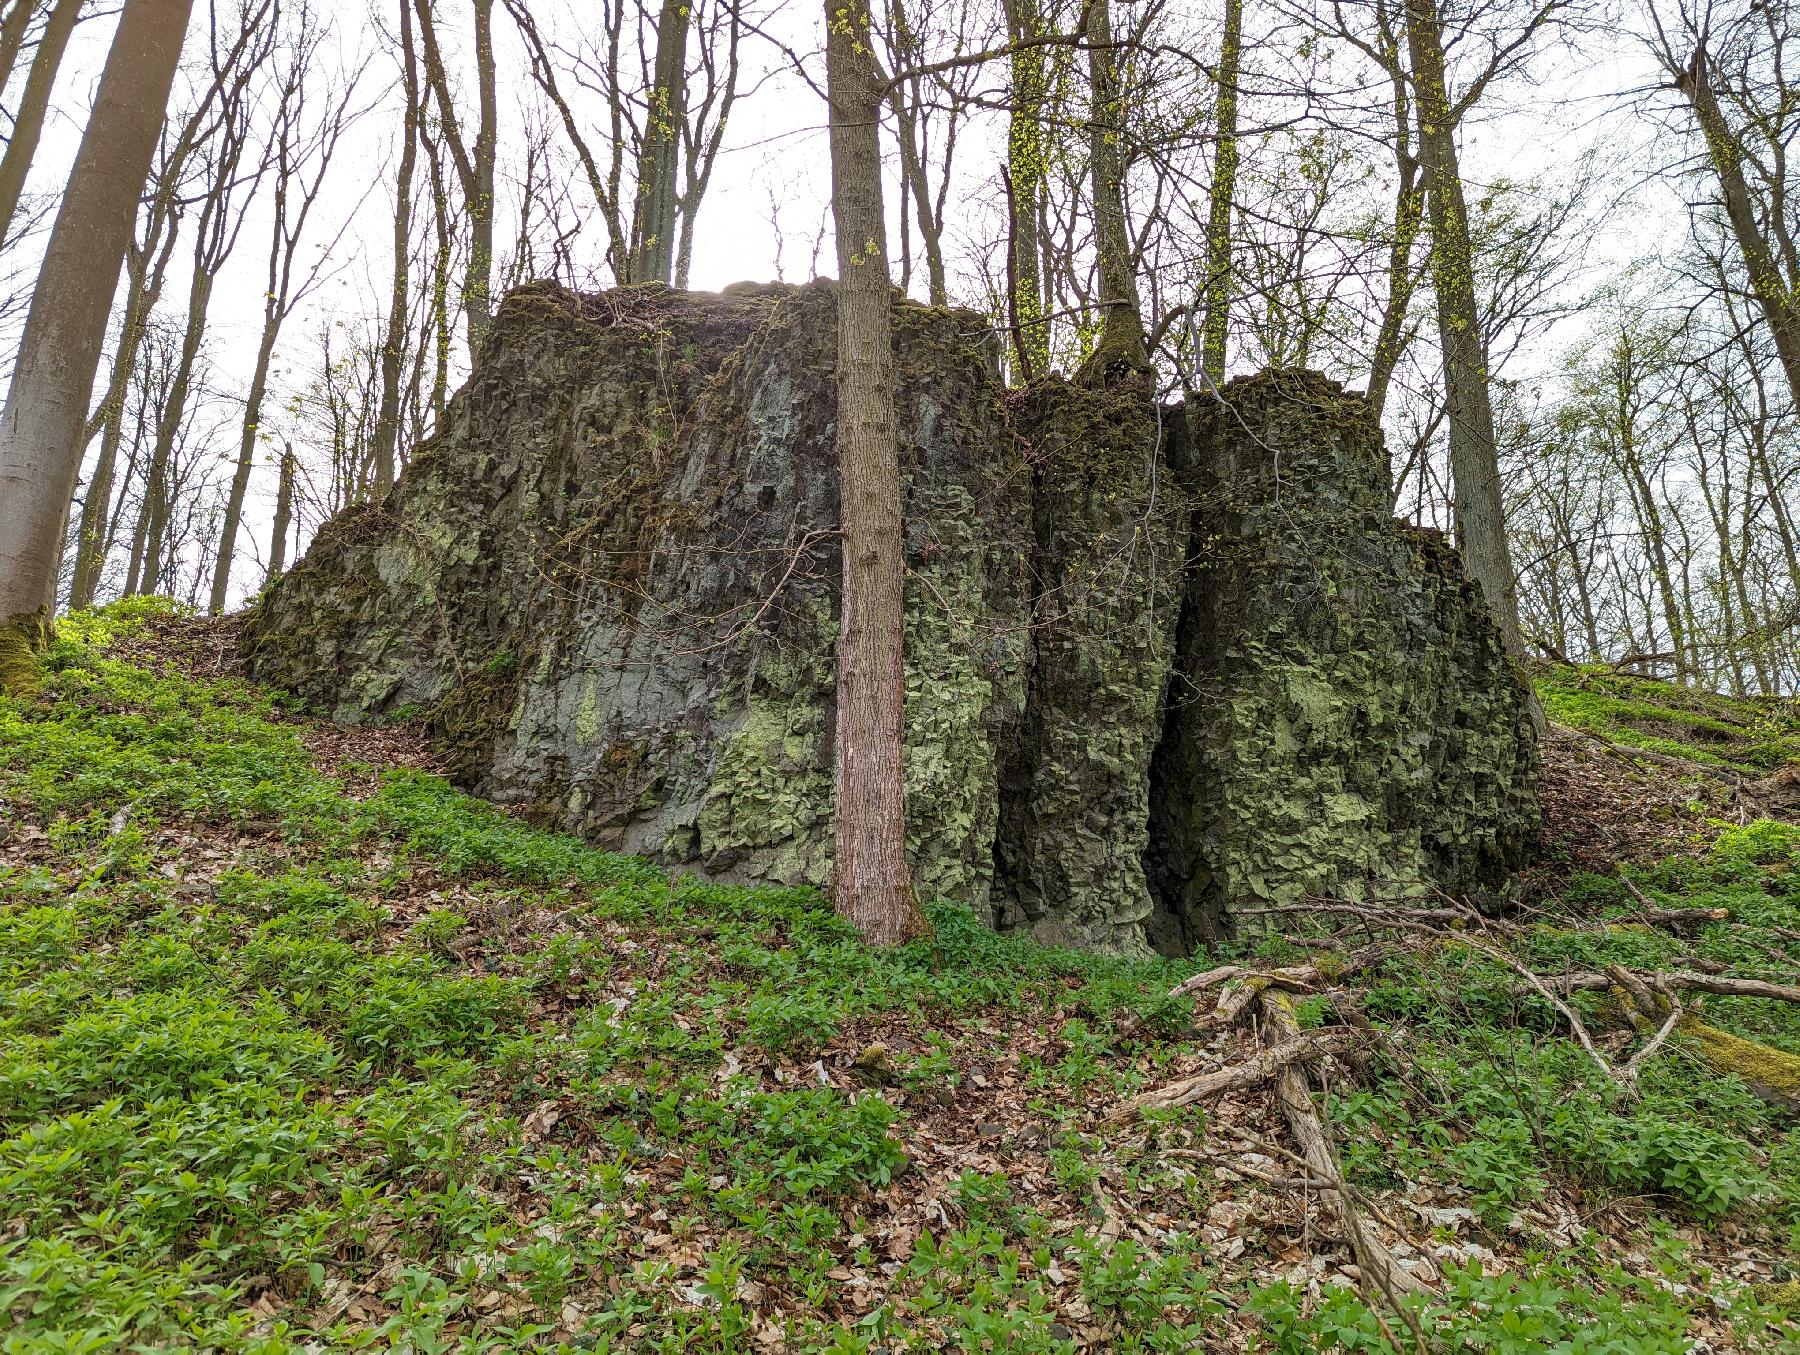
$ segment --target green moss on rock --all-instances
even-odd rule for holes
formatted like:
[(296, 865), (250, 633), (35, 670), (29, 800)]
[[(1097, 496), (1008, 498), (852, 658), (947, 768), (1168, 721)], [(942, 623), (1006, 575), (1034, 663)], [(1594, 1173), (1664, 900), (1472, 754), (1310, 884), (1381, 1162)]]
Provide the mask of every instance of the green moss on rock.
[(1411, 895), (1435, 888), (1457, 893), (1498, 882), (1524, 860), (1537, 836), (1537, 756), (1527, 688), (1503, 652), (1477, 589), (1441, 538), (1391, 523), (1381, 440), (1361, 401), (1315, 374), (1282, 372), (1232, 382), (1221, 400), (1190, 409), (1195, 500), (1192, 560), (1166, 725), (1153, 777), (1150, 873), (1161, 904), (1158, 943), (1177, 950), (1230, 930), (1240, 912), (1321, 896)]

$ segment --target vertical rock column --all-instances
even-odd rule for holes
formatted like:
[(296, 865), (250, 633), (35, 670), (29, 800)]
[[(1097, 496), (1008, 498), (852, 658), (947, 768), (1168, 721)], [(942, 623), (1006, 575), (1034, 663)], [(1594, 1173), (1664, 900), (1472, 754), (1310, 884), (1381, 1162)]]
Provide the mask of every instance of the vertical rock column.
[(1002, 770), (1000, 837), (996, 847), (1000, 926), (1027, 927), (1042, 941), (1120, 953), (1147, 953), (1145, 925), (1154, 908), (1142, 866), (1148, 825), (1148, 778), (1182, 597), (1191, 501), (1171, 470), (1163, 416), (1143, 389), (1103, 391), (1047, 382), (1028, 392), (1016, 417), (1035, 463), (1036, 604), (1032, 623), (1035, 655), (1022, 734)]
[(1524, 681), (1505, 656), (1477, 587), (1464, 577), (1459, 558), (1435, 537), (1400, 527), (1389, 517), (1387, 465), (1379, 433), (1360, 398), (1315, 374), (1282, 372), (1233, 381), (1220, 401), (1194, 409), (1196, 481), (1193, 555), (1162, 739), (1152, 774), (1149, 878), (1159, 903), (1159, 946), (1180, 951), (1230, 930), (1239, 911), (1317, 896), (1407, 895), (1433, 887), (1456, 891), (1495, 881), (1523, 860), (1537, 831), (1537, 756)]

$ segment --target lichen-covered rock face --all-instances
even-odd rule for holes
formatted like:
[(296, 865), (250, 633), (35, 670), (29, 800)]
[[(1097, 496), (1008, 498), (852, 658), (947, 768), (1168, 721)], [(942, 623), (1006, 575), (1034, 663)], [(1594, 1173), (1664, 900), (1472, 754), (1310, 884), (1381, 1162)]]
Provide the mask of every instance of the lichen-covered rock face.
[(1190, 407), (1195, 537), (1171, 691), (1152, 781), (1149, 874), (1161, 908), (1152, 928), (1161, 947), (1178, 952), (1224, 932), (1246, 910), (1322, 896), (1415, 895), (1434, 888), (1457, 894), (1498, 882), (1523, 863), (1538, 834), (1537, 759), (1529, 686), (1504, 653), (1479, 591), (1441, 537), (1396, 525), (1389, 511), (1389, 470), (1378, 432), (1361, 401), (1318, 375), (1288, 372), (1233, 381), (1218, 402)]
[[(639, 287), (588, 299), (537, 285), (507, 299), (469, 385), (454, 400), (444, 428), (382, 504), (340, 517), (251, 613), (247, 639), (252, 672), (350, 720), (425, 708), (459, 777), (485, 794), (602, 844), (736, 879), (825, 884), (831, 871), (831, 742), (838, 587), (833, 294), (829, 287), (741, 287), (716, 297)], [(997, 750), (1008, 746), (1024, 700), (1030, 471), (1003, 422), (1002, 393), (991, 364), (966, 336), (981, 325), (970, 315), (897, 305), (898, 405), (908, 524), (906, 779), (913, 867), (922, 892), (987, 906), (998, 812)]]
[(1191, 500), (1167, 460), (1174, 443), (1147, 392), (1137, 385), (1106, 392), (1050, 380), (1021, 396), (1013, 411), (1036, 468), (1033, 640), (1034, 654), (1024, 729), (1003, 764), (999, 920), (1004, 927), (1025, 926), (1047, 942), (1118, 952), (1148, 951), (1145, 925), (1154, 908), (1143, 866), (1149, 826), (1149, 769), (1159, 732), (1186, 572)]
[[(1234, 912), (1320, 893), (1459, 891), (1501, 879), (1534, 837), (1536, 764), (1527, 697), (1453, 551), (1391, 522), (1381, 444), (1359, 401), (1319, 378), (1285, 374), (1232, 383), (1222, 404), (1159, 409), (1141, 386), (1099, 391), (1054, 382), (1008, 397), (981, 342), (981, 317), (900, 303), (894, 308), (907, 574), (905, 767), (910, 857), (923, 896), (950, 898), (1046, 940), (1112, 951), (1184, 950), (1231, 927)], [(831, 871), (834, 650), (840, 598), (833, 289), (819, 284), (692, 295), (649, 286), (584, 297), (539, 284), (510, 296), (443, 427), (383, 502), (340, 516), (249, 614), (245, 645), (253, 675), (348, 720), (424, 711), (458, 779), (601, 844), (731, 879), (824, 885)]]

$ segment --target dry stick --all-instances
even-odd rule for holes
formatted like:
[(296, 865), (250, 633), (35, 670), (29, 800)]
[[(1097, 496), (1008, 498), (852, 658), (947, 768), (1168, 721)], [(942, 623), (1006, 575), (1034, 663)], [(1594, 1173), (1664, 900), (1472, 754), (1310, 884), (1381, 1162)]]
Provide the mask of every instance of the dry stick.
[(1630, 1058), (1620, 1071), (1620, 1076), (1628, 1081), (1635, 1081), (1638, 1070), (1665, 1041), (1675, 1028), (1684, 1012), (1683, 1004), (1671, 993), (1669, 997), (1670, 1010), (1662, 1025), (1647, 1043)]
[(1675, 908), (1658, 905), (1647, 896), (1627, 877), (1621, 872), (1617, 877), (1644, 911), (1639, 920), (1652, 923), (1678, 926), (1685, 924), (1696, 925), (1703, 922), (1730, 920), (1730, 910), (1723, 908)]
[(1242, 1063), (1190, 1077), (1139, 1095), (1115, 1108), (1106, 1118), (1106, 1123), (1118, 1123), (1149, 1110), (1181, 1107), (1222, 1092), (1265, 1081), (1279, 1070), (1295, 1062), (1344, 1051), (1360, 1041), (1360, 1036), (1348, 1027), (1302, 1034), (1260, 1052)]
[[(1658, 973), (1654, 979), (1666, 987), (1726, 996), (1756, 997), (1800, 1004), (1800, 986), (1779, 984), (1763, 980), (1736, 978), (1682, 970)], [(1607, 973), (1574, 972), (1550, 977), (1547, 982), (1563, 992), (1601, 991), (1612, 987), (1617, 981)]]
[[(1250, 978), (1239, 984), (1229, 986), (1223, 990), (1211, 1018), (1214, 1023), (1221, 1026), (1231, 1026), (1269, 985), (1270, 980), (1259, 976)], [(1282, 985), (1291, 989), (1293, 985)]]
[[(1274, 1083), (1281, 1108), (1312, 1176), (1333, 1182), (1330, 1191), (1350, 1239), (1361, 1275), (1372, 1280), (1411, 1327), (1421, 1352), (1427, 1347), (1417, 1318), (1402, 1301), (1404, 1296), (1431, 1293), (1424, 1283), (1398, 1265), (1378, 1235), (1363, 1220), (1332, 1151), (1314, 1105), (1307, 1078), (1301, 1070), (1290, 1064), (1277, 1070)], [(1265, 1023), (1286, 1042), (1299, 1035), (1298, 1027), (1285, 995), (1270, 987), (1260, 994)]]
[[(1466, 935), (1455, 938), (1520, 974), (1537, 993), (1554, 1006), (1567, 1022), (1583, 1048), (1594, 1062), (1610, 1080), (1618, 1081), (1618, 1074), (1599, 1051), (1580, 1018), (1568, 1004), (1554, 994), (1540, 977), (1521, 962), (1497, 948)], [(1601, 987), (1610, 986), (1611, 981), (1602, 978)]]
[(1246, 971), (1235, 965), (1226, 965), (1192, 976), (1173, 987), (1167, 995), (1173, 1000), (1244, 976)]

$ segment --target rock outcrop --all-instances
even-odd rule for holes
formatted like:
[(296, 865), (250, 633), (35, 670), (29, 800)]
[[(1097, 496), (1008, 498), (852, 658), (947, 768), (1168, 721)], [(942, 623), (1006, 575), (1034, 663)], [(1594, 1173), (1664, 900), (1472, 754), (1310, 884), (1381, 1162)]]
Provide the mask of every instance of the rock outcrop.
[(1527, 688), (1505, 655), (1480, 593), (1441, 534), (1401, 526), (1390, 517), (1388, 464), (1379, 433), (1357, 399), (1310, 373), (1266, 373), (1229, 383), (1220, 401), (1191, 405), (1190, 481), (1195, 489), (1192, 548), (1171, 690), (1151, 785), (1150, 871), (1165, 948), (1181, 949), (1229, 930), (1234, 908), (1295, 904), (1308, 895), (1405, 895), (1425, 884), (1457, 895), (1499, 880), (1522, 862), (1537, 824), (1537, 754)]
[[(1452, 551), (1388, 518), (1385, 458), (1358, 400), (1319, 378), (1293, 375), (1233, 383), (1222, 405), (1158, 408), (1143, 390), (1094, 391), (1054, 382), (1011, 396), (1000, 385), (978, 315), (896, 304), (908, 573), (906, 755), (909, 849), (920, 888), (1051, 940), (1110, 950), (1182, 949), (1229, 926), (1233, 909), (1320, 892), (1465, 888), (1501, 878), (1534, 839), (1536, 763), (1526, 696)], [(822, 884), (829, 877), (833, 661), (838, 595), (833, 289), (737, 287), (715, 297), (642, 287), (586, 297), (538, 284), (506, 299), (469, 383), (390, 495), (327, 524), (304, 560), (267, 590), (246, 622), (251, 672), (348, 721), (423, 712), (461, 781), (603, 845), (733, 879)]]

